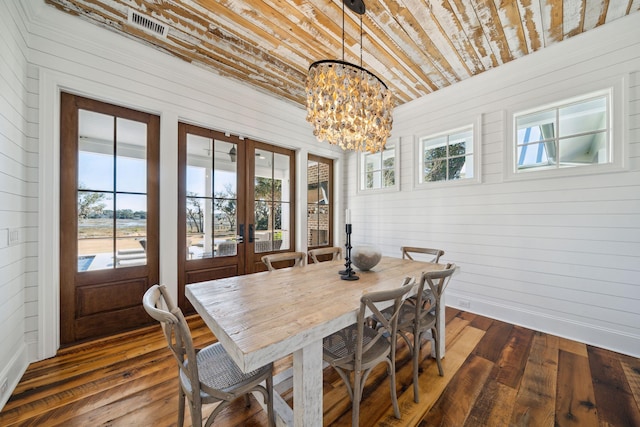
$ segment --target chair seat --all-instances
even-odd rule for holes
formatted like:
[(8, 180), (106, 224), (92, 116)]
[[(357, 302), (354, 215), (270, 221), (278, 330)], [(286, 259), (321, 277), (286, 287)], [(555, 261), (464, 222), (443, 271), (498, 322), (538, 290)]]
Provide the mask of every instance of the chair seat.
[[(332, 362), (346, 369), (353, 370), (355, 365), (354, 351), (357, 339), (357, 325), (351, 325), (325, 338), (323, 342), (323, 347), (325, 354)], [(386, 358), (388, 354), (390, 346), (388, 339), (380, 339), (364, 352), (362, 356), (362, 363), (363, 367), (372, 364), (377, 364)], [(378, 334), (376, 330), (365, 326), (363, 330), (363, 346), (365, 349)], [(352, 356), (343, 361), (339, 360), (348, 356)]]
[[(398, 322), (398, 330), (409, 330), (414, 327), (413, 323), (415, 318), (415, 307), (409, 304), (403, 304), (400, 311)], [(427, 312), (423, 312), (423, 315), (419, 321), (418, 325), (418, 329), (424, 330), (434, 324), (436, 320), (435, 311), (431, 311)]]
[[(219, 342), (203, 348), (196, 355), (199, 370), (198, 371), (199, 376), (202, 386), (232, 394), (237, 390), (241, 389), (254, 381), (256, 376), (270, 372), (270, 367), (268, 364), (249, 373), (243, 373)], [(191, 392), (191, 384), (187, 375), (181, 369), (180, 374), (180, 378), (183, 385), (188, 392)], [(201, 388), (201, 396), (204, 398), (210, 396)], [(188, 364), (187, 360), (184, 365)]]

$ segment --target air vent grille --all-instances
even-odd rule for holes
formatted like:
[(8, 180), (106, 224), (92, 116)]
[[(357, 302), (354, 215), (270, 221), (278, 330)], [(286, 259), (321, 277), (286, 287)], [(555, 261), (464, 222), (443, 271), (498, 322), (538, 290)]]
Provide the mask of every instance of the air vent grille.
[(154, 19), (147, 16), (141, 14), (133, 9), (129, 8), (128, 13), (128, 22), (133, 25), (149, 33), (160, 36), (165, 37), (167, 36), (168, 28), (166, 25)]

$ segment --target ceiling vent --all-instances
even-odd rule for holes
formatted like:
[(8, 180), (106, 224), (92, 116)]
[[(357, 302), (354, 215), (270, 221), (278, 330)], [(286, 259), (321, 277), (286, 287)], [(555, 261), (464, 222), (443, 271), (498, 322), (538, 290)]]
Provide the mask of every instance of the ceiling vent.
[(134, 26), (139, 28), (148, 33), (166, 38), (168, 30), (168, 26), (154, 19), (147, 16), (141, 14), (133, 9), (129, 8), (128, 11), (128, 22)]

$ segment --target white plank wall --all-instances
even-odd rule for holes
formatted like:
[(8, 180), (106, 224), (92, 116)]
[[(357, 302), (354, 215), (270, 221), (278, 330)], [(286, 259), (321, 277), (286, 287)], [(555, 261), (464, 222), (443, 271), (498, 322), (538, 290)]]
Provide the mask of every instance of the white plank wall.
[[(13, 2), (0, 2), (0, 235), (0, 344), (0, 386), (6, 381), (8, 390), (0, 396), (0, 408), (5, 404), (28, 364), (25, 331), (29, 308), (27, 304), (31, 295), (27, 296), (27, 284), (30, 278), (32, 249), (26, 242), (35, 223), (35, 211), (31, 202), (36, 194), (33, 185), (34, 162), (29, 141), (29, 102), (27, 46), (24, 36), (24, 22), (19, 10)], [(17, 241), (9, 245), (9, 234), (17, 237)]]
[[(357, 182), (354, 174), (345, 174), (348, 179), (345, 188), (352, 213), (355, 243), (371, 243), (380, 247), (385, 255), (399, 255), (401, 245), (437, 247), (446, 251), (443, 261), (460, 264), (461, 272), (451, 283), (447, 304), (459, 307), (461, 300), (470, 302), (470, 311), (633, 355), (640, 356), (640, 16), (629, 16), (608, 27), (598, 28), (398, 108), (394, 114), (394, 135), (401, 138), (401, 190), (395, 193), (363, 194), (356, 191)], [(621, 172), (542, 179), (533, 173), (525, 180), (508, 179), (506, 158), (507, 128), (512, 125), (509, 112), (567, 98), (569, 93), (580, 94), (582, 89), (625, 77), (627, 85), (623, 91), (627, 129), (615, 129), (616, 145), (625, 144), (627, 169)], [(432, 188), (416, 188), (415, 146), (418, 138), (470, 124), (481, 115), (481, 184), (439, 185)], [(345, 166), (351, 171), (356, 169), (356, 156), (352, 155)], [(626, 142), (619, 137), (627, 134)]]

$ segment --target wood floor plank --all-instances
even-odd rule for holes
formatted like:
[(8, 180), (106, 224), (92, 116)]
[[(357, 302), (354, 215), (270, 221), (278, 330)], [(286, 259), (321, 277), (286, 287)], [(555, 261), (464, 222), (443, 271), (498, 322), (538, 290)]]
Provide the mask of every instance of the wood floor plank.
[(558, 363), (558, 339), (554, 336), (536, 332), (533, 337), (530, 351), (514, 406), (511, 425), (524, 426), (546, 426), (553, 427), (555, 418), (556, 386)]
[(637, 405), (640, 409), (640, 360), (624, 356), (620, 358), (620, 359), (623, 370), (626, 376), (627, 381), (634, 397)]
[(489, 426), (508, 426), (510, 422), (518, 390), (495, 381), (494, 375), (498, 371), (494, 369), (485, 382), (485, 384), (472, 409), (464, 425), (466, 427)]
[(640, 411), (636, 403), (617, 354), (588, 345), (588, 351), (591, 375), (593, 379), (595, 400), (600, 424), (610, 426), (640, 426)]
[(595, 399), (591, 377), (588, 358), (570, 351), (560, 350), (558, 361), (558, 380), (555, 422), (558, 427), (597, 427), (599, 423), (596, 408)]
[(460, 375), (456, 375), (425, 418), (421, 426), (463, 426), (467, 417), (474, 405), (476, 400), (483, 388), (486, 380), (489, 376), (493, 367), (493, 363), (483, 358), (472, 355), (461, 365), (459, 371)]
[(516, 326), (512, 328), (506, 344), (502, 349), (500, 357), (497, 362), (499, 371), (495, 380), (512, 388), (518, 388), (523, 374), (533, 337), (533, 330)]
[(489, 328), (487, 330), (484, 338), (474, 350), (473, 354), (486, 359), (492, 362), (496, 362), (499, 358), (504, 347), (510, 336), (510, 334), (513, 328), (513, 325), (503, 322), (497, 321), (493, 321)]

